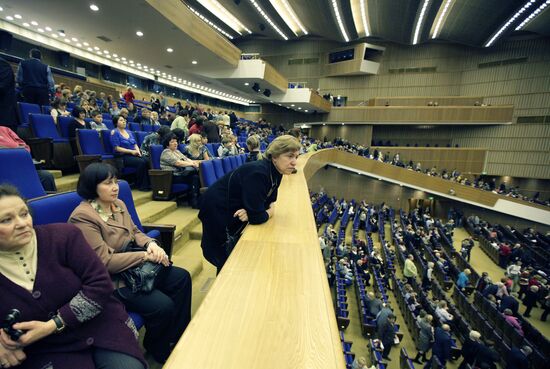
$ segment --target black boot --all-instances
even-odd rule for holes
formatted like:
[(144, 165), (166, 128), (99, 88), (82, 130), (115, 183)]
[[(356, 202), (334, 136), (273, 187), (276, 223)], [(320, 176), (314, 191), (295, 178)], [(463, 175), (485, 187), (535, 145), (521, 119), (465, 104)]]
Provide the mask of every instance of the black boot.
[(421, 359), (420, 361), (421, 355), (424, 355), (420, 352), (418, 352), (415, 357), (412, 361), (419, 364), (423, 364), (422, 363)]

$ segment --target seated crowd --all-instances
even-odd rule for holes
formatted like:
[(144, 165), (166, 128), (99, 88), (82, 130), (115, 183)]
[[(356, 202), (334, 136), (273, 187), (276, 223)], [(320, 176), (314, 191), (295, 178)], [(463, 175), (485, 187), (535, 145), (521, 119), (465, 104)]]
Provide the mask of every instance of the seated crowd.
[[(417, 354), (413, 361), (420, 364), (423, 360), (430, 364), (435, 356), (442, 365), (453, 357), (445, 337), (451, 336), (453, 341), (462, 341), (462, 348), (454, 350), (464, 356), (459, 368), (479, 367), (484, 368), (496, 368), (496, 363), (502, 361), (507, 369), (533, 367), (531, 356), (544, 354), (548, 343), (524, 318), (529, 317), (533, 307), (539, 305), (543, 311), (540, 320), (545, 321), (550, 311), (550, 292), (548, 275), (542, 270), (535, 268), (531, 260), (525, 257), (527, 246), (520, 242), (516, 246), (516, 253), (502, 264), (503, 274), (500, 281), (494, 283), (485, 271), (479, 276), (469, 265), (471, 251), (475, 245), (473, 235), (461, 241), (460, 248), (454, 249), (452, 238), (456, 224), (455, 220), (458, 209), (449, 213), (453, 217), (446, 222), (432, 216), (428, 209), (415, 208), (410, 214), (401, 212), (400, 217), (394, 218), (393, 210), (383, 204), (378, 207), (363, 201), (359, 202), (332, 199), (322, 192), (310, 194), (318, 227), (324, 229), (319, 239), (321, 250), (326, 263), (329, 283), (333, 287), (336, 280), (342, 280), (345, 287), (361, 281), (365, 287), (365, 297), (361, 305), (367, 315), (375, 324), (374, 336), (379, 338), (386, 348), (385, 335), (378, 319), (386, 307), (393, 316), (393, 308), (377, 283), (382, 283), (384, 290), (393, 290), (396, 295), (402, 293), (407, 308), (416, 318), (416, 329), (408, 328), (415, 336)], [(497, 342), (491, 337), (481, 337), (488, 332), (480, 333), (472, 322), (466, 322), (464, 310), (458, 309), (459, 301), (453, 303), (441, 293), (444, 281), (457, 289), (465, 297), (475, 292), (493, 305), (502, 322), (510, 326), (519, 335), (520, 340), (513, 341), (503, 358), (501, 342)], [(358, 221), (359, 226), (352, 226), (352, 244), (345, 241), (345, 229), (348, 221), (338, 229), (333, 228), (338, 219), (345, 220), (345, 214)], [(396, 278), (392, 266), (393, 260), (402, 258), (403, 282)], [(390, 221), (393, 243), (384, 239), (384, 220)], [(372, 248), (371, 233), (380, 233), (381, 249)], [(351, 367), (358, 368), (367, 367), (364, 358), (357, 358)], [(530, 228), (524, 233), (532, 239), (542, 237)], [(366, 240), (359, 239), (357, 229), (366, 230)], [(388, 360), (388, 351), (384, 350), (382, 358)], [(427, 353), (432, 349), (432, 359), (427, 359)], [(476, 231), (481, 236), (481, 228), (487, 226), (482, 224)], [(521, 302), (526, 309), (520, 313)], [(419, 274), (417, 265), (421, 266)]]

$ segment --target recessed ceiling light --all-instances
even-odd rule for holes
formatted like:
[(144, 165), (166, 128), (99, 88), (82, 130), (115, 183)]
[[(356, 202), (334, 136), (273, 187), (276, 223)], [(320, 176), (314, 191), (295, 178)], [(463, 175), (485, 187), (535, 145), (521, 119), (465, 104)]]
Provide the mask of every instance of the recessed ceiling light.
[(78, 39), (74, 37), (72, 37), (71, 40), (75, 42), (78, 42)]
[(78, 47), (82, 47), (82, 44), (81, 43), (77, 43), (76, 46)]
[(4, 8), (0, 7), (0, 11), (3, 11), (3, 9)]
[(109, 51), (107, 50), (103, 50), (104, 55), (105, 54), (109, 54)]
[(168, 48), (165, 50), (169, 53), (172, 53), (174, 50), (172, 48)]
[(90, 8), (92, 11), (96, 11), (96, 13), (99, 9), (99, 7), (97, 5), (93, 4), (92, 5), (91, 3)]
[(128, 62), (127, 61), (123, 61), (123, 64), (128, 64)]
[(53, 33), (50, 35), (54, 38), (58, 38), (59, 37), (58, 34), (54, 33)]
[(47, 26), (46, 28), (45, 26), (45, 30), (49, 32), (53, 31), (52, 30), (52, 28)]
[(308, 112), (307, 108), (306, 110), (303, 111)]
[(299, 107), (298, 106), (298, 110), (301, 110), (303, 108)]
[(139, 37), (142, 37), (144, 35), (142, 31), (136, 31), (136, 35)]
[(113, 53), (112, 56), (116, 58), (119, 56), (115, 53)]
[(6, 18), (8, 21), (12, 21), (15, 19), (11, 16), (7, 16)]
[(121, 60), (126, 61), (127, 59), (125, 57), (121, 57)]
[(15, 13), (14, 18), (18, 19), (22, 19), (22, 16), (18, 14), (16, 14)]
[(31, 21), (31, 25), (36, 26), (38, 26), (38, 23), (35, 21)]
[(193, 60), (192, 63), (193, 64), (195, 65), (199, 63), (195, 60)]
[(100, 50), (100, 48), (96, 46), (95, 45), (94, 50), (98, 51), (96, 50)]
[(30, 24), (26, 22), (22, 24), (24, 25), (22, 26), (26, 27), (30, 27)]
[(107, 58), (111, 58), (111, 55), (106, 55)]
[(135, 64), (139, 67), (141, 66), (141, 63), (139, 63)]
[(244, 83), (245, 86), (249, 86), (249, 83), (247, 82)]
[(88, 51), (92, 51), (94, 50), (90, 47), (88, 47), (87, 49)]
[(90, 46), (89, 43), (85, 42), (83, 42), (83, 45), (87, 47)]
[(291, 104), (291, 107), (294, 107), (295, 105), (296, 104)]
[(72, 42), (71, 41), (70, 39), (66, 38), (63, 40), (68, 43)]
[[(61, 31), (58, 31), (59, 36), (64, 37), (67, 35), (63, 32), (65, 31), (59, 30)], [(31, 23), (32, 25), (32, 22)]]
[(36, 29), (39, 31), (37, 32), (44, 33), (45, 32), (44, 29), (40, 28)]

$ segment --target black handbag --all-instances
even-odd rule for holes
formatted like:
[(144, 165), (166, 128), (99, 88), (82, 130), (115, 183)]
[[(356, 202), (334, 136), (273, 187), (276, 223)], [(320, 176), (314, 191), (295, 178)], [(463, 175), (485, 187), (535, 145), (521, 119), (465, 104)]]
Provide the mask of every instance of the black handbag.
[[(119, 278), (125, 283), (126, 287), (130, 289), (132, 293), (150, 293), (154, 288), (154, 284), (157, 277), (161, 272), (168, 268), (161, 264), (147, 261), (138, 266), (130, 268), (122, 272), (118, 273)], [(122, 252), (142, 252), (147, 250), (142, 247), (139, 247), (133, 241), (125, 246)]]
[[(247, 224), (245, 221), (242, 226), (238, 230), (232, 234), (229, 229), (229, 225), (225, 227), (226, 239), (222, 246), (225, 249), (226, 257), (230, 257), (229, 256), (235, 247), (239, 240), (241, 236), (242, 232)], [(227, 197), (228, 217), (231, 218), (230, 207), (230, 197), (229, 193), (231, 180), (234, 172), (234, 170), (230, 175), (228, 182)]]

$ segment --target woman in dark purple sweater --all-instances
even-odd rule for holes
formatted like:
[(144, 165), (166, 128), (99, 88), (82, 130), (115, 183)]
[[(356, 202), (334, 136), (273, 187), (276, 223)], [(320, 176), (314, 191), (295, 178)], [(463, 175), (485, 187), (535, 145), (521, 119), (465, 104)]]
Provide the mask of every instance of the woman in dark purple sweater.
[(113, 295), (112, 282), (103, 264), (86, 241), (78, 228), (69, 224), (55, 224), (33, 227), (32, 219), (27, 206), (14, 187), (0, 184), (0, 288), (1, 294), (0, 321), (4, 320), (13, 308), (20, 312), (19, 322), (11, 325), (12, 330), (20, 330), (22, 335), (17, 339), (5, 329), (0, 330), (0, 368), (81, 369), (109, 368), (115, 369), (144, 369), (147, 365), (137, 342), (137, 330), (121, 304)]

